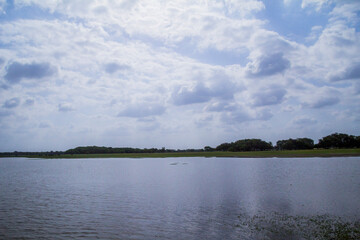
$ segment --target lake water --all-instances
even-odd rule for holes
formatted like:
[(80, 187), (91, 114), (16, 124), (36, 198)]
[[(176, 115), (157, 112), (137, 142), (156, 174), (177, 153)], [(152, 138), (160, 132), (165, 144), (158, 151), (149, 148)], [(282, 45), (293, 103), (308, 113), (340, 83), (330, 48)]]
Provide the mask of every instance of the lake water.
[(354, 239), (359, 238), (360, 200), (360, 157), (345, 158), (242, 159), (236, 158), (176, 158), (154, 159), (57, 159), (50, 160), (13, 158), (0, 159), (0, 239), (317, 239), (325, 239), (330, 236), (342, 234)]

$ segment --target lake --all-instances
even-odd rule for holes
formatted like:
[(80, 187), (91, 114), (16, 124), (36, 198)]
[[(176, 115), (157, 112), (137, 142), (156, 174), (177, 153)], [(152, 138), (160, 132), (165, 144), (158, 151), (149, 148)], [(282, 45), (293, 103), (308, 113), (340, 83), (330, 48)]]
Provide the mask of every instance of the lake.
[(113, 159), (50, 159), (0, 158), (0, 239), (326, 239), (335, 238), (360, 239), (360, 157), (349, 157), (347, 158), (271, 158), (265, 159), (213, 158)]

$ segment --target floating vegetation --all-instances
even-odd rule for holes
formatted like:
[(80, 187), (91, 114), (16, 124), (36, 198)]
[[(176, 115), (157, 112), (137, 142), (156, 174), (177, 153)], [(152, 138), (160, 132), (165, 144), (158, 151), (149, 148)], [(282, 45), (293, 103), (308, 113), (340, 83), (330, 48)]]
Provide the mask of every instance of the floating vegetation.
[(339, 217), (335, 217), (327, 215), (305, 216), (294, 216), (282, 214), (275, 212), (270, 214), (260, 214), (252, 216), (245, 214), (238, 215), (239, 222), (234, 226), (237, 228), (241, 228), (248, 233), (251, 239), (293, 239), (332, 240), (360, 240), (360, 220), (350, 221), (346, 221)]
[[(170, 165), (177, 165), (181, 163), (179, 162), (172, 162), (174, 163), (170, 163)], [(187, 162), (183, 162), (182, 165), (187, 165), (188, 163)]]

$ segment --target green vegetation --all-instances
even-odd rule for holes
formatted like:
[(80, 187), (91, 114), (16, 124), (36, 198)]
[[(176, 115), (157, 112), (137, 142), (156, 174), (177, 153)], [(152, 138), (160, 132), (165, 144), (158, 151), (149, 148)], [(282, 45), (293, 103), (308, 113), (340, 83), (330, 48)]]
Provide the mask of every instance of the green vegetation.
[(356, 156), (360, 156), (360, 149), (314, 149), (310, 150), (295, 150), (273, 151), (261, 151), (239, 152), (218, 151), (204, 152), (206, 151), (196, 152), (175, 152), (153, 153), (113, 153), (91, 154), (61, 154), (55, 155), (17, 155), (20, 157), (43, 158), (156, 158), (179, 157), (225, 157), (248, 158), (270, 158), (274, 157), (285, 158), (318, 157), (327, 157)]
[(348, 134), (339, 133), (335, 133), (330, 135), (329, 135), (320, 139), (319, 138), (319, 143), (315, 147), (322, 148), (360, 148), (360, 136), (346, 135)]
[(289, 138), (291, 139), (277, 141), (276, 148), (278, 150), (292, 150), (309, 149), (313, 149), (314, 147), (314, 142), (312, 139), (306, 138), (301, 138), (293, 139)]
[(326, 215), (304, 216), (293, 216), (274, 212), (269, 213), (262, 213), (252, 216), (243, 213), (238, 216), (238, 220), (234, 227), (242, 229), (245, 231), (249, 232), (250, 237), (254, 239), (312, 239), (325, 240), (329, 239), (354, 240), (360, 239), (360, 223), (358, 220), (352, 221), (348, 221), (339, 217)]
[(244, 140), (239, 140), (235, 142), (229, 143), (224, 143), (216, 147), (217, 152), (218, 151), (229, 151), (233, 152), (250, 151), (262, 151), (269, 150), (273, 149), (272, 143), (270, 141), (269, 143), (264, 141), (260, 139), (242, 139)]
[(302, 138), (282, 140), (277, 141), (277, 145), (273, 147), (271, 142), (268, 143), (260, 139), (247, 139), (239, 140), (235, 142), (227, 143), (223, 143), (213, 149), (208, 146), (205, 147), (205, 151), (209, 151), (213, 150), (220, 151), (230, 151), (234, 152), (245, 151), (255, 151), (278, 150), (304, 150), (318, 148), (330, 149), (337, 148), (360, 148), (360, 136), (356, 136), (339, 133), (335, 133), (319, 139), (319, 144), (314, 144), (314, 140), (307, 138)]
[(160, 149), (154, 148), (149, 149), (129, 148), (128, 147), (124, 148), (101, 147), (96, 146), (90, 146), (86, 147), (79, 147), (65, 151), (65, 154), (94, 154), (115, 153), (158, 153), (169, 152), (173, 152), (176, 150), (167, 150), (164, 148)]
[(124, 148), (101, 147), (95, 146), (77, 147), (66, 151), (34, 152), (10, 152), (0, 153), (0, 157), (21, 157), (44, 158), (151, 158), (174, 157), (235, 157), (252, 158), (257, 157), (261, 158), (278, 157), (322, 157), (345, 156), (360, 156), (360, 136), (356, 136), (338, 133), (334, 133), (319, 140), (319, 144), (314, 144), (314, 140), (307, 138), (302, 138), (283, 140), (277, 141), (277, 145), (273, 147), (271, 142), (266, 142), (260, 139), (244, 139), (229, 143), (223, 143), (214, 148), (206, 146), (202, 149), (194, 149), (176, 150), (163, 148), (159, 149), (155, 148), (146, 149), (123, 147)]

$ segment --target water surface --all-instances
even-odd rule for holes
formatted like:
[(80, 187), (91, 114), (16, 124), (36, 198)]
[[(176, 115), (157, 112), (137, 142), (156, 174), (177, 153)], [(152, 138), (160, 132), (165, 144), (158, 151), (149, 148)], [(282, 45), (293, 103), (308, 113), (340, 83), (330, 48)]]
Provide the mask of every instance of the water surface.
[(319, 231), (330, 227), (350, 230), (347, 236), (358, 237), (356, 229), (360, 216), (360, 157), (346, 158), (241, 159), (235, 158), (176, 158), (154, 159), (56, 159), (50, 160), (14, 158), (0, 159), (0, 239), (178, 239), (307, 239), (306, 230), (313, 234), (319, 234), (318, 239), (325, 239), (328, 233)]

